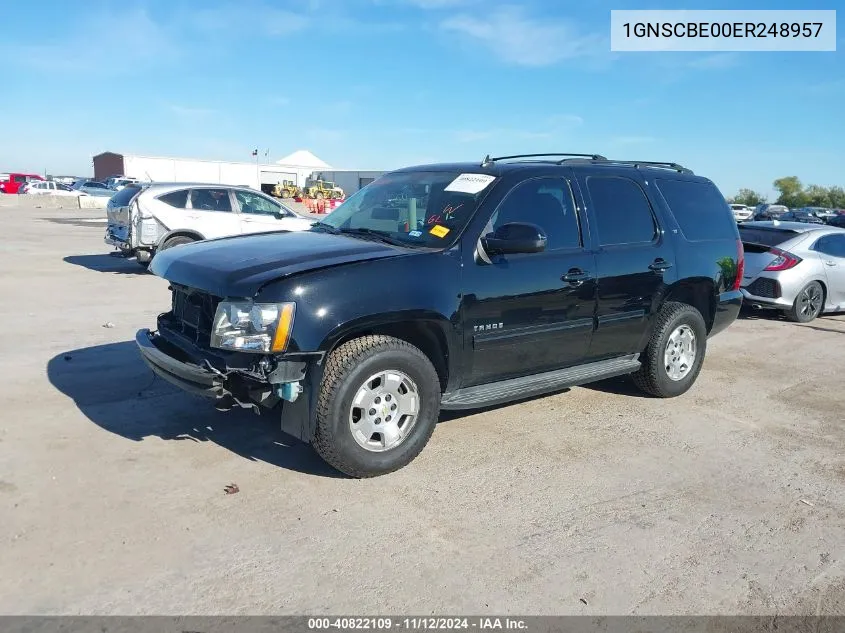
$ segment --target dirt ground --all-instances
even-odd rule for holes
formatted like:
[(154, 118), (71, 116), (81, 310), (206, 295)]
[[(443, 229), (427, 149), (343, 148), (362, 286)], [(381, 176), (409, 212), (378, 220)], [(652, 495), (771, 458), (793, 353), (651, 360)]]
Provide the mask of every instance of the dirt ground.
[[(168, 306), (167, 283), (126, 260), (109, 256), (98, 211), (3, 208), (0, 244), (0, 388), (4, 411), (0, 421), (0, 612), (8, 614), (404, 614), (845, 614), (845, 362), (845, 316), (825, 317), (803, 327), (769, 315), (746, 317), (710, 341), (703, 372), (692, 392), (670, 402), (642, 397), (623, 379), (484, 411), (445, 415), (420, 458), (398, 473), (370, 480), (346, 480), (323, 464), (310, 448), (279, 433), (278, 421), (244, 412), (217, 413), (211, 405), (153, 378), (134, 349), (134, 334)], [(237, 494), (223, 493), (230, 482), (240, 487)]]

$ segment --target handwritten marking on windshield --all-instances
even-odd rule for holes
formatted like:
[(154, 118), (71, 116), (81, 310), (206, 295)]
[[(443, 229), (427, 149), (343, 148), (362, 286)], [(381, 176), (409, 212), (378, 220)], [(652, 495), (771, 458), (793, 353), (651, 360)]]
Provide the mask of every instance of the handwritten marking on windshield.
[(453, 208), (451, 204), (446, 207), (443, 212), (443, 220), (445, 221), (453, 219), (455, 212), (463, 206), (463, 203), (462, 203)]

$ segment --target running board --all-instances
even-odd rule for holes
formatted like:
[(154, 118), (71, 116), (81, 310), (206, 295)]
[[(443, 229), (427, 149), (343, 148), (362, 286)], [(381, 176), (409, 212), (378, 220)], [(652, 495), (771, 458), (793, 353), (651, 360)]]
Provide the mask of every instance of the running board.
[(625, 356), (567, 368), (460, 389), (443, 395), (440, 407), (445, 410), (454, 409), (467, 409), (493, 405), (542, 394), (566, 388), (635, 372), (640, 366), (639, 353)]

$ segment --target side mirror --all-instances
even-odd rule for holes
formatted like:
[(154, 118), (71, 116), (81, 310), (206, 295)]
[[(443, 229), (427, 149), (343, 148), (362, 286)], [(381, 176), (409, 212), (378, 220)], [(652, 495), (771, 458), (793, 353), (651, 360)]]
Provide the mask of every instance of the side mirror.
[(502, 225), (496, 231), (481, 238), (481, 243), (487, 254), (506, 254), (535, 253), (544, 251), (547, 245), (547, 237), (539, 226), (529, 223), (515, 222)]

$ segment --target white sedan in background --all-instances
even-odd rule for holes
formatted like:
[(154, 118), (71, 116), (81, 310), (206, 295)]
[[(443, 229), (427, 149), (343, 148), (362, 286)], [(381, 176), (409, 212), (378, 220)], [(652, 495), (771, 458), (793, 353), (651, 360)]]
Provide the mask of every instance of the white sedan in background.
[(746, 205), (740, 204), (735, 204), (731, 203), (730, 206), (733, 213), (734, 217), (737, 222), (743, 222), (751, 219), (754, 213), (754, 209)]
[(89, 196), (85, 192), (74, 190), (67, 186), (53, 181), (34, 181), (29, 183), (22, 188), (21, 193), (32, 195), (50, 195), (74, 197)]

